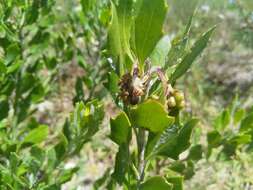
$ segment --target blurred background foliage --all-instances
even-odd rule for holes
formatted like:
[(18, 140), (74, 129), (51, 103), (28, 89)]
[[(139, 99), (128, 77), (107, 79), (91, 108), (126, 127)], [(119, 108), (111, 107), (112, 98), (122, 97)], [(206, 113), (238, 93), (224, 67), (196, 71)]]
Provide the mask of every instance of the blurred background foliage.
[[(106, 30), (110, 21), (111, 14), (109, 0), (64, 0), (12, 1), (0, 0), (0, 106), (0, 129), (6, 124), (21, 127), (37, 123), (49, 125), (52, 140), (61, 129), (69, 112), (73, 111), (75, 103), (79, 101), (88, 102), (94, 97), (105, 102), (106, 111), (102, 129), (86, 147), (74, 158), (65, 162), (66, 167), (74, 165), (79, 166), (79, 170), (72, 180), (64, 185), (62, 189), (82, 189), (84, 186), (90, 188), (92, 183), (101, 177), (113, 163), (111, 155), (116, 152), (116, 148), (107, 138), (109, 128), (108, 123), (109, 116), (117, 114), (117, 109), (107, 102), (111, 101), (103, 85), (105, 81), (109, 63), (103, 56), (107, 38)], [(197, 60), (191, 70), (177, 85), (179, 89), (187, 86), (186, 90), (187, 108), (184, 115), (185, 119), (191, 115), (197, 116), (202, 121), (194, 136), (194, 145), (205, 144), (207, 153), (210, 147), (208, 143), (208, 135), (216, 132), (234, 142), (238, 131), (244, 120), (252, 115), (253, 97), (253, 0), (168, 0), (170, 10), (166, 22), (164, 32), (169, 34), (171, 39), (183, 32), (190, 17), (194, 13), (192, 29), (190, 33), (192, 43), (199, 33), (206, 31), (210, 26), (218, 25), (211, 42), (201, 58)], [(234, 149), (234, 154), (227, 156), (226, 145), (231, 142), (220, 141), (219, 145), (212, 147), (212, 153), (208, 159), (201, 158), (195, 167), (196, 173), (186, 184), (186, 189), (205, 190), (217, 189), (221, 190), (230, 189), (240, 190), (253, 188), (252, 150), (251, 140), (244, 139), (249, 146), (240, 148), (240, 143), (237, 143), (238, 149)], [(236, 103), (236, 107), (232, 112), (230, 108)], [(4, 120), (9, 115), (10, 119), (14, 115), (14, 119)], [(225, 128), (220, 129), (219, 124)], [(251, 130), (246, 132), (252, 134)]]
[[(195, 64), (186, 77), (182, 79), (180, 86), (186, 85), (189, 90), (186, 92), (188, 100), (188, 114), (198, 115), (201, 119), (202, 123), (200, 128), (195, 134), (198, 142), (202, 141), (210, 135), (216, 130), (217, 124), (224, 127), (227, 120), (230, 125), (220, 134), (224, 138), (234, 138), (232, 134), (238, 130), (238, 124), (231, 124), (231, 115), (227, 113), (226, 108), (237, 102), (238, 108), (232, 115), (237, 116), (245, 112), (251, 113), (253, 103), (252, 102), (253, 65), (252, 48), (253, 43), (252, 39), (253, 35), (253, 3), (249, 0), (214, 0), (210, 1), (206, 0), (194, 0), (188, 1), (180, 0), (170, 1), (170, 11), (168, 18), (166, 30), (174, 34), (183, 30), (183, 26), (187, 25), (187, 18), (195, 11), (191, 36), (195, 37), (199, 30), (203, 30), (210, 25), (218, 25), (211, 42), (203, 55)], [(251, 150), (247, 150), (247, 155), (242, 148), (234, 157), (228, 161), (225, 155), (232, 150), (224, 145), (215, 150), (207, 162), (199, 162), (198, 168), (195, 176), (187, 182), (187, 188), (192, 189), (248, 189), (252, 188), (252, 178), (240, 174), (251, 173), (251, 168), (248, 164), (252, 162), (252, 155)], [(238, 111), (240, 109), (245, 111)]]

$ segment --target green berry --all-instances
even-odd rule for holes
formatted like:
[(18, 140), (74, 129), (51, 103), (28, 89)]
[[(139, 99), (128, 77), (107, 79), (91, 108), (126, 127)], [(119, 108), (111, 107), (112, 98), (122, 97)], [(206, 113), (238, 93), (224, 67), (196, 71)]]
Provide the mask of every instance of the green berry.
[(180, 105), (180, 102), (184, 100), (184, 94), (182, 92), (176, 91), (174, 94), (175, 99), (178, 105), (179, 103)]
[(183, 109), (185, 106), (185, 101), (183, 100), (177, 105), (178, 109)]

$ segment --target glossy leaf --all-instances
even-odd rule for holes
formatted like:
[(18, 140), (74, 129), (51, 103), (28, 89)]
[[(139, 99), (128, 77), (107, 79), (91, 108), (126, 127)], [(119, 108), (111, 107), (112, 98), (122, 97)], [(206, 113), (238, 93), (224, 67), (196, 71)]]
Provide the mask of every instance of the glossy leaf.
[(197, 57), (197, 56), (201, 54), (205, 47), (206, 47), (209, 40), (215, 28), (216, 27), (213, 27), (200, 37), (195, 43), (191, 49), (191, 50), (183, 59), (177, 66), (175, 71), (170, 77), (170, 82), (173, 83), (185, 73), (191, 66), (194, 61)]
[(169, 154), (174, 151), (174, 147), (175, 147), (177, 143), (178, 133), (178, 127), (175, 125), (171, 126), (173, 127), (169, 127), (162, 132), (162, 134), (158, 134), (158, 135), (150, 133), (149, 136), (149, 137), (146, 150), (146, 156), (148, 160), (154, 156), (161, 154), (163, 151)]
[(171, 39), (171, 47), (169, 52), (168, 53), (166, 64), (164, 65), (164, 69), (166, 70), (171, 66), (177, 64), (180, 59), (184, 56), (186, 52), (186, 48), (188, 43), (189, 38), (189, 34), (191, 27), (194, 14), (193, 16), (193, 13), (189, 19), (188, 23), (186, 27), (183, 35), (176, 36), (172, 41)]
[(155, 100), (147, 100), (147, 101), (139, 105), (131, 110), (131, 122), (133, 122), (133, 125), (137, 127), (142, 127), (147, 129), (153, 132), (161, 132), (166, 128), (171, 125), (174, 121), (174, 118), (169, 116), (165, 110), (164, 106), (157, 101)]
[(179, 134), (178, 139), (177, 150), (181, 152), (182, 152), (187, 149), (190, 145), (190, 139), (194, 128), (197, 124), (198, 123), (198, 119), (191, 119), (190, 121), (186, 123), (180, 131)]
[[(112, 17), (108, 32), (108, 39), (110, 54), (112, 54), (115, 58), (122, 57), (123, 55), (123, 51), (121, 43), (121, 37), (119, 29), (119, 24), (117, 12), (116, 6), (112, 2)], [(116, 68), (119, 70), (120, 68)], [(122, 66), (121, 68), (122, 69)]]
[(173, 185), (167, 182), (166, 179), (160, 176), (154, 176), (156, 177), (152, 177), (148, 179), (143, 183), (140, 186), (140, 190), (155, 190), (153, 189), (158, 190), (173, 190)]
[(170, 43), (171, 41), (169, 36), (164, 36), (158, 43), (155, 48), (150, 57), (152, 65), (155, 66), (159, 66), (163, 67), (165, 64), (167, 55), (170, 49), (171, 43)]
[(132, 7), (133, 1), (131, 0), (119, 0), (119, 4), (117, 8), (117, 11), (119, 20), (120, 34), (122, 35), (122, 39), (121, 41), (123, 49), (129, 57), (131, 57), (130, 46), (130, 36), (132, 21)]
[(132, 1), (130, 0), (120, 0), (119, 5), (115, 5), (113, 2), (111, 6), (112, 8), (112, 18), (108, 32), (108, 44), (110, 52), (110, 53), (113, 57), (115, 62), (119, 61), (116, 65), (117, 70), (120, 75), (121, 75), (130, 67), (128, 64), (127, 57), (133, 57), (131, 56), (130, 47), (130, 35), (132, 20), (131, 12), (132, 10)]
[(174, 159), (178, 159), (179, 155), (187, 149), (190, 145), (190, 140), (192, 133), (193, 129), (196, 125), (198, 121), (199, 120), (193, 119), (192, 119), (183, 126), (182, 129), (179, 130), (178, 135), (174, 143), (173, 142), (173, 146), (168, 146), (168, 145), (161, 149), (160, 153), (159, 154), (161, 155), (170, 157)]
[(188, 148), (189, 148), (190, 144), (190, 140), (193, 129), (196, 125), (198, 121), (199, 120), (193, 119), (188, 122), (180, 129), (178, 126), (174, 125), (173, 126), (168, 128), (161, 134), (156, 136), (152, 139), (148, 141), (147, 149), (146, 156), (147, 154), (147, 159), (149, 159), (154, 156), (159, 155), (172, 158), (174, 159), (178, 159), (179, 155)]
[(129, 140), (130, 135), (131, 131), (131, 127), (130, 129), (131, 124), (125, 112), (121, 112), (115, 119), (111, 119), (110, 122), (111, 130), (111, 134), (110, 136), (113, 141), (119, 145), (124, 144), (122, 143), (127, 143)]
[(27, 134), (22, 143), (24, 144), (28, 143), (35, 144), (40, 143), (45, 140), (48, 136), (49, 130), (48, 126), (44, 125), (42, 125), (32, 130)]
[(135, 52), (137, 56), (140, 63), (140, 64), (144, 64), (144, 62), (154, 49), (157, 43), (160, 39), (162, 35), (162, 30), (167, 11), (167, 8), (165, 0), (143, 0), (139, 12), (138, 10), (138, 15), (135, 21)]

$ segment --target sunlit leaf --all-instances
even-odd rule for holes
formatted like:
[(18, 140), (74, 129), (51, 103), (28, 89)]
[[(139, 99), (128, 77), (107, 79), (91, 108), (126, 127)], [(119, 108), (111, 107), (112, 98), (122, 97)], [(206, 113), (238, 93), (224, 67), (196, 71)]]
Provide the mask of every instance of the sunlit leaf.
[(140, 186), (140, 190), (155, 190), (153, 189), (158, 190), (173, 190), (173, 185), (167, 182), (166, 179), (160, 176), (154, 176), (156, 177), (152, 177), (148, 179), (143, 183)]
[(121, 112), (115, 119), (111, 119), (110, 122), (111, 130), (111, 134), (110, 136), (113, 141), (119, 145), (124, 144), (122, 143), (127, 143), (129, 140), (131, 130), (130, 125), (131, 127), (131, 124), (125, 112)]
[(140, 64), (144, 64), (144, 62), (154, 49), (156, 45), (160, 39), (162, 35), (162, 30), (167, 11), (167, 6), (165, 0), (155, 0), (157, 1), (149, 0), (143, 0), (139, 12), (138, 10), (138, 15), (135, 21), (135, 52), (137, 56), (140, 63)]
[(32, 130), (27, 134), (22, 142), (24, 144), (28, 143), (35, 144), (43, 142), (48, 136), (49, 130), (48, 126), (44, 125), (42, 125)]
[(182, 62), (181, 62), (177, 65), (176, 69), (170, 77), (170, 82), (173, 83), (185, 73), (191, 66), (194, 61), (197, 57), (199, 55), (200, 55), (207, 45), (208, 42), (213, 32), (216, 27), (213, 27), (201, 36), (195, 43), (188, 54), (183, 58)]
[(165, 110), (164, 106), (157, 101), (155, 100), (147, 100), (147, 101), (143, 103), (138, 105), (137, 107), (132, 109), (131, 114), (131, 122), (133, 122), (133, 125), (137, 127), (142, 127), (147, 129), (153, 132), (161, 132), (166, 128), (171, 125), (174, 121), (173, 117), (168, 116), (168, 114)]

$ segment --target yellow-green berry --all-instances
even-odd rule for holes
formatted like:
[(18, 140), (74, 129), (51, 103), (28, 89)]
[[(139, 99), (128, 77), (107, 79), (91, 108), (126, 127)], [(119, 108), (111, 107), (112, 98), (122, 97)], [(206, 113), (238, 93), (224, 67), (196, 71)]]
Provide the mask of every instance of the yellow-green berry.
[(176, 106), (180, 109), (183, 109), (185, 106), (185, 101), (183, 100)]
[(178, 105), (179, 103), (180, 105), (180, 102), (184, 100), (184, 94), (182, 92), (178, 91), (177, 90), (174, 94), (175, 99)]
[(175, 98), (172, 96), (168, 98), (167, 103), (168, 107), (171, 108), (175, 107), (177, 105), (176, 102)]

